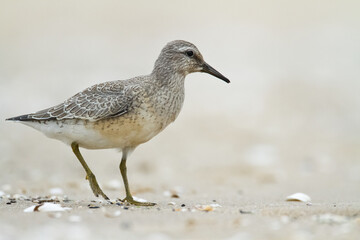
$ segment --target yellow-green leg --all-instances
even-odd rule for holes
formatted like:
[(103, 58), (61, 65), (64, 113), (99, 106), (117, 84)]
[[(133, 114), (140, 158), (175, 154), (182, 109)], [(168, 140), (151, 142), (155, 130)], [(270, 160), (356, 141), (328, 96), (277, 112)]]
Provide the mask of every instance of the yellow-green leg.
[(127, 169), (126, 165), (127, 155), (127, 150), (123, 150), (123, 153), (120, 165), (120, 170), (123, 180), (125, 186), (126, 196), (122, 201), (125, 202), (135, 205), (140, 206), (153, 206), (157, 204), (155, 203), (147, 202), (143, 202), (135, 201), (132, 196), (130, 190), (127, 177)]
[(71, 145), (73, 151), (76, 156), (80, 162), (86, 172), (86, 179), (89, 180), (90, 186), (95, 196), (98, 197), (100, 194), (105, 200), (109, 200), (109, 198), (105, 195), (101, 189), (98, 184), (95, 176), (90, 169), (86, 163), (79, 150), (79, 145), (75, 142), (74, 141)]

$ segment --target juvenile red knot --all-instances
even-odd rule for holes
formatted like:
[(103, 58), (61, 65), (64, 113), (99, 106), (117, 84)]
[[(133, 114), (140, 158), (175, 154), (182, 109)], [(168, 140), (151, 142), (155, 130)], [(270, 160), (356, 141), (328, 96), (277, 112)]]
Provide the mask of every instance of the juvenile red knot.
[(199, 50), (191, 43), (180, 40), (176, 40), (169, 43), (163, 48), (150, 75), (136, 77), (131, 79), (106, 82), (92, 86), (77, 94), (58, 105), (33, 113), (7, 119), (13, 121), (17, 121), (43, 132), (46, 136), (60, 140), (69, 145), (85, 170), (87, 179), (95, 196), (101, 195), (104, 199), (109, 199), (100, 188), (95, 176), (86, 163), (78, 148), (96, 149), (119, 148), (122, 152), (122, 158), (119, 166), (125, 187), (126, 195), (123, 201), (134, 205), (149, 206), (156, 205), (154, 203), (134, 201), (128, 184), (126, 164), (128, 155), (139, 145), (148, 141), (163, 130), (167, 126), (176, 119), (182, 107), (184, 99), (184, 79), (189, 73), (198, 72), (208, 73), (229, 83), (228, 79), (205, 62)]

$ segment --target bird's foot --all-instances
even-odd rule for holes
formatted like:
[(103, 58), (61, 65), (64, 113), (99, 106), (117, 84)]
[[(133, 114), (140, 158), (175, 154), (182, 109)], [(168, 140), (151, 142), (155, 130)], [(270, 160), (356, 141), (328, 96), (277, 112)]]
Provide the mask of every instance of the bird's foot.
[(137, 206), (152, 206), (156, 205), (156, 203), (146, 202), (142, 202), (134, 200), (132, 196), (128, 196), (121, 200), (124, 203), (126, 203)]
[(89, 182), (91, 188), (95, 196), (98, 197), (100, 194), (105, 200), (109, 200), (109, 199), (103, 192), (99, 186), (97, 181), (95, 175), (91, 173), (86, 176), (86, 178)]

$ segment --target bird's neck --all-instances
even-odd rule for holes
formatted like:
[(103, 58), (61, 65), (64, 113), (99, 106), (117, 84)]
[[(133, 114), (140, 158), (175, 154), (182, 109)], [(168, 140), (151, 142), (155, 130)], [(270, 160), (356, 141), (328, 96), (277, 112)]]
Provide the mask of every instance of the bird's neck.
[(159, 87), (164, 87), (169, 89), (178, 90), (183, 89), (184, 87), (184, 82), (186, 75), (186, 74), (179, 72), (172, 70), (174, 69), (168, 68), (159, 68), (157, 69), (155, 68), (151, 75), (152, 75), (154, 80)]

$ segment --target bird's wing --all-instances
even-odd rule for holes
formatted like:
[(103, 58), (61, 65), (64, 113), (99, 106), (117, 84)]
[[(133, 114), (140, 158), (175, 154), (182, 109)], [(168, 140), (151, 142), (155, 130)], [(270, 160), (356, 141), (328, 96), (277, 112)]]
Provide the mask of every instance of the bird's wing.
[(95, 85), (86, 89), (70, 98), (63, 103), (53, 107), (31, 114), (23, 115), (23, 119), (18, 120), (51, 120), (74, 119), (84, 119), (92, 121), (119, 116), (128, 112), (132, 102), (133, 90), (136, 90), (136, 86), (128, 86), (122, 83), (124, 81), (118, 81), (114, 82), (108, 82)]

